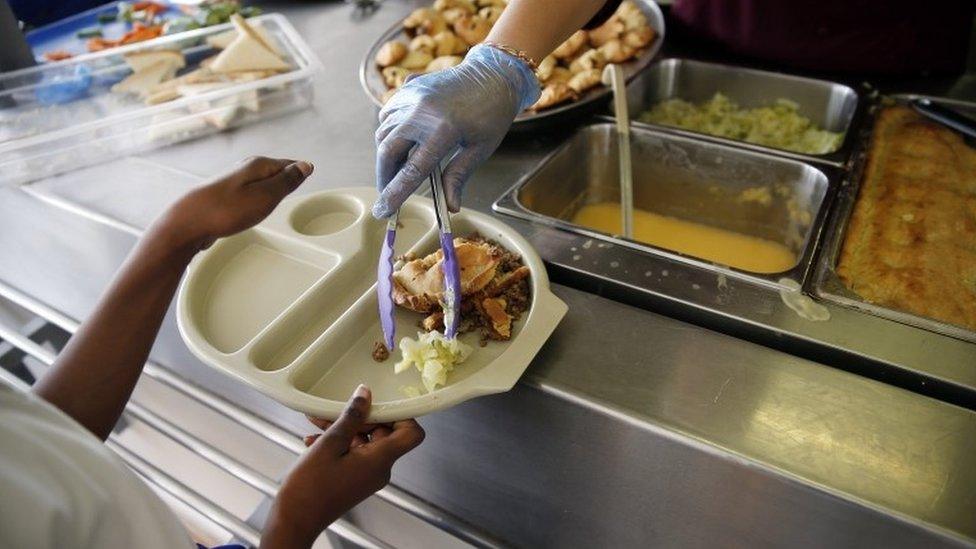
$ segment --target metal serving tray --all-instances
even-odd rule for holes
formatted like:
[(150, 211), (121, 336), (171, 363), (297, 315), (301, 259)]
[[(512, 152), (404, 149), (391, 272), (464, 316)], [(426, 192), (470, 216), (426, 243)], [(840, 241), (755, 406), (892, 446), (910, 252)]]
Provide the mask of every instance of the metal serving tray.
[[(601, 106), (598, 102), (607, 98), (611, 92), (607, 86), (599, 85), (583, 94), (578, 100), (536, 112), (526, 111), (516, 116), (512, 130), (531, 131), (538, 128), (543, 124), (566, 121), (570, 118), (576, 118), (583, 114), (595, 112)], [(361, 64), (359, 77), (362, 88), (370, 100), (380, 109), (383, 105), (383, 96), (388, 90), (381, 73), (374, 60), (379, 49), (387, 42), (393, 40), (410, 41), (400, 20), (380, 36), (367, 52)], [(655, 57), (663, 45), (665, 34), (665, 19), (657, 3), (651, 0), (633, 0), (643, 12), (656, 34), (654, 41), (637, 57), (621, 64), (628, 80), (634, 77), (647, 67)]]
[[(857, 92), (850, 87), (837, 83), (785, 74), (682, 59), (672, 58), (657, 62), (628, 84), (628, 110), (635, 126), (650, 126), (711, 141), (808, 160), (813, 160), (842, 166), (847, 163), (856, 144), (855, 123), (863, 109)], [(638, 115), (664, 100), (678, 98), (697, 103), (710, 100), (716, 92), (720, 92), (744, 107), (751, 108), (770, 105), (777, 99), (785, 98), (796, 102), (802, 114), (824, 129), (845, 134), (842, 144), (836, 151), (821, 155), (810, 155), (710, 135), (674, 127), (644, 123), (636, 120)]]
[(976, 118), (976, 103), (937, 97), (913, 95), (892, 95), (870, 106), (868, 119), (861, 133), (861, 146), (856, 153), (849, 179), (840, 191), (826, 230), (822, 252), (817, 263), (814, 286), (817, 295), (826, 300), (866, 313), (971, 342), (976, 343), (976, 332), (955, 325), (870, 303), (864, 300), (843, 283), (836, 271), (839, 255), (846, 237), (847, 226), (858, 196), (872, 137), (875, 120), (880, 109), (893, 104), (904, 104), (913, 99), (926, 98), (953, 108)]
[(818, 233), (824, 219), (829, 191), (828, 176), (820, 169), (794, 160), (702, 141), (649, 128), (634, 128), (631, 135), (634, 181), (634, 207), (650, 212), (703, 224), (783, 244), (796, 254), (797, 260), (792, 268), (781, 273), (760, 274), (718, 264), (616, 235), (604, 233), (574, 224), (571, 220), (583, 205), (604, 202), (619, 202), (619, 179), (616, 132), (613, 124), (599, 123), (582, 128), (523, 179), (495, 205), (496, 210), (604, 241), (672, 259), (691, 267), (770, 285), (778, 285), (783, 277), (802, 283), (811, 264)]

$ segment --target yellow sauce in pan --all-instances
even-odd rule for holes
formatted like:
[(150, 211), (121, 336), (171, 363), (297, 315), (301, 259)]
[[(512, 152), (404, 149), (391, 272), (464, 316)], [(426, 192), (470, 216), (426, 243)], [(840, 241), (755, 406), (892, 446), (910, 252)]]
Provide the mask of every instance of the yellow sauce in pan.
[[(705, 260), (756, 273), (774, 273), (787, 271), (797, 263), (796, 254), (780, 243), (696, 223), (635, 209), (633, 222), (634, 230), (633, 240), (649, 244)], [(619, 203), (600, 203), (583, 206), (571, 220), (581, 226), (612, 234), (621, 234), (621, 216)]]

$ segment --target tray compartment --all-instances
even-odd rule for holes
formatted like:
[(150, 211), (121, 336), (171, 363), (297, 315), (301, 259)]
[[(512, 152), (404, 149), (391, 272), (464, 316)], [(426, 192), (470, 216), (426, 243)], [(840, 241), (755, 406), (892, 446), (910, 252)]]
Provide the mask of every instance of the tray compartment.
[(304, 249), (290, 250), (281, 239), (272, 234), (250, 231), (218, 242), (197, 269), (198, 276), (191, 281), (186, 290), (199, 296), (192, 302), (196, 305), (188, 312), (189, 318), (210, 345), (222, 353), (229, 354), (241, 349), (339, 262), (338, 256)]
[[(314, 397), (343, 401), (359, 383), (367, 383), (373, 392), (375, 402), (395, 401), (406, 398), (403, 388), (407, 386), (417, 387), (423, 392), (420, 374), (415, 369), (396, 376), (392, 375), (392, 367), (400, 358), (399, 350), (393, 350), (389, 359), (381, 363), (375, 362), (371, 356), (374, 343), (383, 339), (377, 311), (378, 305), (375, 291), (370, 291), (359, 299), (334, 327), (329, 331), (304, 355), (298, 359), (290, 381), (295, 388)], [(490, 342), (484, 347), (478, 347), (479, 335), (474, 333), (462, 335), (461, 340), (477, 349), (470, 358), (449, 376), (449, 383), (454, 384), (474, 375), (501, 355), (509, 346), (510, 342)], [(397, 342), (403, 337), (416, 338), (423, 315), (398, 307), (396, 313)], [(455, 235), (464, 236), (476, 231), (489, 238), (494, 238), (509, 246), (500, 234), (491, 232), (486, 226), (473, 223), (468, 219), (454, 216)], [(420, 256), (435, 251), (439, 245), (436, 232), (431, 232), (412, 250)], [(529, 316), (525, 314), (522, 319), (514, 324), (512, 340), (518, 338)], [(538, 297), (533, 296), (533, 308)]]
[(721, 269), (740, 277), (751, 277), (774, 282), (785, 275), (800, 281), (810, 262), (830, 189), (828, 177), (815, 167), (792, 160), (700, 141), (647, 128), (635, 128), (631, 135), (634, 176), (635, 208), (785, 245), (796, 258), (794, 266), (779, 273), (758, 273), (714, 265), (708, 261), (587, 228), (573, 223), (574, 216), (583, 206), (600, 203), (619, 203), (619, 182), (615, 128), (612, 124), (604, 123), (584, 127), (511, 190), (512, 206), (496, 203), (496, 209), (528, 219), (553, 225), (565, 230), (614, 242), (652, 254), (666, 255), (706, 269)]
[(360, 221), (365, 211), (364, 203), (351, 197), (331, 195), (323, 195), (305, 201), (293, 211), (290, 217), (290, 223), (293, 229), (299, 233), (308, 236), (323, 236), (338, 233), (352, 226)]
[[(376, 263), (379, 255), (386, 224), (365, 213), (364, 203), (351, 197), (325, 194), (311, 198), (296, 207), (290, 218), (295, 229), (307, 233), (325, 233), (335, 228), (334, 238), (354, 213), (359, 218), (345, 229), (361, 225), (365, 233), (362, 248), (343, 260), (342, 265), (320, 281), (259, 337), (250, 353), (250, 361), (259, 369), (267, 371), (279, 370), (289, 365), (335, 322), (346, 311), (365, 294), (374, 292)], [(435, 222), (432, 212), (415, 204), (407, 204), (402, 208), (395, 250), (400, 255), (414, 247), (428, 233)]]
[[(836, 272), (841, 250), (846, 239), (848, 224), (858, 197), (872, 139), (874, 122), (879, 110), (889, 104), (906, 104), (914, 98), (925, 98), (957, 110), (976, 119), (976, 103), (945, 98), (910, 94), (900, 94), (884, 98), (872, 107), (860, 137), (860, 142), (847, 183), (838, 194), (837, 201), (826, 227), (823, 248), (818, 258), (813, 286), (815, 294), (826, 301), (861, 312), (972, 343), (976, 343), (976, 333), (963, 327), (868, 302), (847, 287)], [(920, 165), (921, 170), (932, 168)]]
[[(836, 83), (784, 74), (689, 60), (672, 58), (658, 61), (627, 85), (628, 110), (635, 124), (667, 129), (678, 133), (747, 148), (828, 162), (838, 165), (846, 163), (855, 145), (856, 135), (852, 130), (859, 111), (859, 96), (852, 88)], [(699, 104), (710, 99), (718, 92), (722, 93), (743, 107), (752, 108), (771, 105), (776, 99), (783, 98), (797, 102), (800, 112), (820, 128), (845, 134), (842, 144), (836, 151), (821, 155), (810, 155), (728, 139), (668, 126), (662, 126), (636, 121), (637, 116), (662, 101), (669, 99), (681, 99)]]

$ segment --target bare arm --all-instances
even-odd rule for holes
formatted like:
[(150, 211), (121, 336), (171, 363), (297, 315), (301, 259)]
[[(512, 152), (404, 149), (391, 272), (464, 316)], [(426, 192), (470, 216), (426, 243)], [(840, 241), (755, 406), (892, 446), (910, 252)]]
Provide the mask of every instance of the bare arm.
[(311, 171), (311, 165), (286, 160), (254, 159), (227, 175), (186, 195), (155, 223), (137, 245), (90, 316), (71, 339), (52, 368), (34, 387), (36, 393), (62, 410), (102, 439), (107, 438), (129, 398), (143, 367), (184, 270), (196, 252), (217, 238), (233, 234), (256, 224), (269, 214), (280, 201), (300, 184)]
[(573, 33), (583, 27), (604, 4), (607, 0), (511, 0), (499, 19), (492, 29), (487, 40), (500, 43), (523, 51), (534, 60), (540, 61)]

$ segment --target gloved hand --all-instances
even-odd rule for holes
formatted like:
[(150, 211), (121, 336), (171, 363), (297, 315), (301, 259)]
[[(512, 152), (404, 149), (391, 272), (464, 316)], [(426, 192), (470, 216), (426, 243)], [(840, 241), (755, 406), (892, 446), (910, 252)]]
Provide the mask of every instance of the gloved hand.
[(516, 115), (536, 101), (540, 93), (538, 80), (528, 64), (514, 56), (489, 46), (479, 45), (471, 49), (463, 61), (457, 66), (411, 79), (401, 87), (380, 112), (380, 125), (376, 133), (377, 153), (377, 186), (381, 193), (373, 208), (373, 215), (378, 218), (389, 217), (430, 174), (437, 163), (458, 151), (442, 172), (448, 208), (455, 213), (459, 210), (463, 186), (475, 168), (487, 159), (499, 145)]

